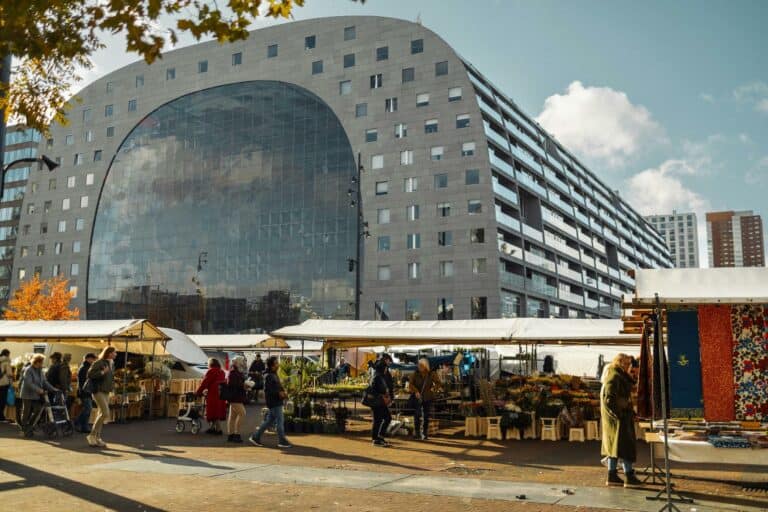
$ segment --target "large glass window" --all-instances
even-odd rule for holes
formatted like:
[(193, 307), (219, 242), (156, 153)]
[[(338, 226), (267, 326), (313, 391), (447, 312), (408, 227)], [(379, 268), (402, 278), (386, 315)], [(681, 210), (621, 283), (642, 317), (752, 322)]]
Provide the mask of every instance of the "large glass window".
[(439, 231), (438, 234), (438, 246), (449, 246), (453, 245), (452, 231)]
[(412, 40), (411, 43), (411, 54), (415, 54), (422, 53), (424, 50), (424, 43), (423, 39), (418, 39), (416, 40)]
[(405, 320), (414, 321), (421, 320), (422, 316), (422, 301), (417, 299), (407, 299), (405, 308), (406, 308)]
[(390, 319), (390, 307), (388, 302), (376, 301), (375, 303), (374, 316), (374, 320), (385, 321)]
[[(356, 104), (355, 110), (355, 114), (357, 118), (367, 116), (367, 103), (359, 103), (361, 104)], [(343, 87), (340, 89), (343, 91)]]
[(435, 64), (435, 72), (436, 76), (440, 76), (447, 75), (448, 73), (448, 63), (447, 61), (443, 61)]
[(409, 205), (406, 209), (406, 217), (408, 221), (414, 221), (418, 220), (420, 216), (420, 212), (419, 205)]
[(316, 46), (316, 38), (315, 34), (310, 36), (306, 36), (305, 39), (305, 50), (310, 50), (315, 48)]
[(388, 46), (383, 46), (385, 47), (378, 47), (376, 50), (376, 60), (379, 61), (387, 60), (388, 58)]
[(487, 319), (487, 297), (471, 297), (471, 319)]
[(323, 73), (323, 62), (322, 60), (312, 61), (312, 74), (315, 75)]
[(421, 267), (419, 262), (412, 262), (408, 264), (408, 279), (420, 279), (421, 275)]
[(378, 239), (378, 251), (381, 252), (386, 252), (390, 251), (391, 245), (390, 236), (379, 236)]
[(356, 27), (354, 26), (344, 27), (344, 39), (345, 41), (352, 40), (356, 39)]
[(411, 67), (407, 68), (402, 69), (402, 83), (406, 83), (411, 82), (415, 80), (415, 68)]
[(344, 55), (343, 60), (343, 67), (346, 68), (354, 67), (355, 65), (355, 55), (353, 52), (352, 54), (348, 54)]
[(452, 298), (439, 298), (437, 306), (437, 320), (453, 320), (453, 313), (454, 307)]
[(226, 85), (188, 94), (160, 107), (128, 133), (108, 172), (94, 222), (88, 281), (88, 318), (143, 318), (190, 333), (268, 331), (309, 318), (352, 318), (354, 314), (354, 273), (348, 270), (347, 259), (356, 252), (356, 208), (350, 208), (346, 190), (357, 163), (344, 130), (332, 110), (314, 95), (297, 86), (267, 80)]
[(409, 233), (406, 238), (407, 240), (407, 249), (420, 249), (421, 245), (421, 240), (420, 233)]
[(274, 58), (278, 56), (278, 45), (276, 44), (272, 44), (267, 46), (267, 57), (270, 58)]
[(340, 95), (347, 95), (351, 94), (352, 90), (352, 82), (348, 80), (346, 81), (341, 81), (340, 84)]

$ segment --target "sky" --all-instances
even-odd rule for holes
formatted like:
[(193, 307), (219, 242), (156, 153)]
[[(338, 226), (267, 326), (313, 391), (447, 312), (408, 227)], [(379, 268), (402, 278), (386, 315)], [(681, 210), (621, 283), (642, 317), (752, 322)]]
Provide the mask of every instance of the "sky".
[[(342, 15), (378, 15), (417, 21), (435, 32), (576, 155), (610, 187), (618, 191), (641, 213), (695, 212), (698, 218), (701, 262), (707, 265), (705, 211), (748, 210), (768, 216), (768, 57), (768, 1), (616, 1), (490, 0), (483, 2), (448, 0), (366, 0), (363, 4), (349, 0), (306, 0), (306, 6), (294, 10), (295, 20)], [(94, 55), (95, 68), (85, 73), (83, 84), (138, 59), (124, 51), (124, 42), (118, 35), (106, 38), (107, 48)], [(258, 26), (289, 21), (259, 21)], [(179, 46), (193, 43), (186, 37)]]

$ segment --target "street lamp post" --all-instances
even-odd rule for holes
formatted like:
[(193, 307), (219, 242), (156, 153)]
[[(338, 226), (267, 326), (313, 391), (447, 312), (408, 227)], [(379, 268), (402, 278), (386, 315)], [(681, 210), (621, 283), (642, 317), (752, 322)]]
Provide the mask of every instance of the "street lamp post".
[(34, 163), (39, 162), (43, 164), (51, 171), (57, 168), (60, 165), (43, 154), (39, 157), (35, 158), (24, 158), (18, 159), (2, 167), (2, 172), (0, 176), (0, 200), (4, 194), (5, 182), (5, 176), (8, 170), (13, 166), (20, 163)]
[(361, 162), (361, 155), (358, 151), (356, 173), (351, 179), (351, 188), (347, 190), (350, 197), (354, 194), (355, 198), (350, 201), (350, 207), (357, 207), (356, 230), (356, 254), (355, 259), (348, 259), (349, 271), (355, 270), (355, 320), (360, 320), (361, 275), (362, 249), (364, 240), (370, 236), (368, 229), (368, 223), (364, 221), (362, 205), (361, 179), (364, 168)]

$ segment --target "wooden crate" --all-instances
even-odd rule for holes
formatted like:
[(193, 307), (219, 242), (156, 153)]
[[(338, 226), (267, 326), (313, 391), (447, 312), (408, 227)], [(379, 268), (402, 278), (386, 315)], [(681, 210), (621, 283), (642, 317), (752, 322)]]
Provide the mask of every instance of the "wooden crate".
[(179, 395), (185, 393), (185, 389), (186, 383), (184, 379), (173, 379), (169, 381), (169, 393), (172, 395)]

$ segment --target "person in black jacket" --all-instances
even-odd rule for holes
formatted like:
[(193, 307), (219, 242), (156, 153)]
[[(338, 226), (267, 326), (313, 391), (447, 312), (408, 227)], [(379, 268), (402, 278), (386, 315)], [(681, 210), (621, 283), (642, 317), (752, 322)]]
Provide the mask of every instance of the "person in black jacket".
[(375, 373), (371, 385), (373, 393), (376, 397), (377, 404), (372, 407), (373, 420), (372, 431), (372, 441), (375, 446), (389, 446), (385, 439), (385, 435), (391, 419), (389, 408), (391, 401), (391, 392), (386, 378), (387, 370), (387, 364), (382, 357), (375, 365)]
[(394, 382), (393, 377), (389, 370), (389, 368), (393, 362), (392, 356), (387, 353), (383, 353), (380, 359), (385, 363), (385, 368), (383, 376), (387, 386), (390, 401), (394, 401)]
[(92, 400), (91, 395), (82, 391), (87, 377), (88, 371), (93, 363), (97, 359), (96, 354), (89, 353), (84, 356), (81, 366), (79, 367), (77, 376), (78, 384), (77, 396), (81, 402), (82, 410), (74, 422), (74, 426), (77, 431), (84, 433), (90, 433), (89, 419), (92, 409)]
[(279, 364), (277, 356), (272, 356), (267, 361), (267, 372), (264, 381), (264, 386), (265, 398), (268, 412), (262, 423), (256, 431), (250, 436), (249, 440), (254, 446), (262, 447), (261, 436), (266, 429), (274, 425), (278, 436), (278, 448), (291, 448), (292, 446), (285, 436), (284, 425), (283, 405), (287, 395), (283, 387), (277, 374)]

